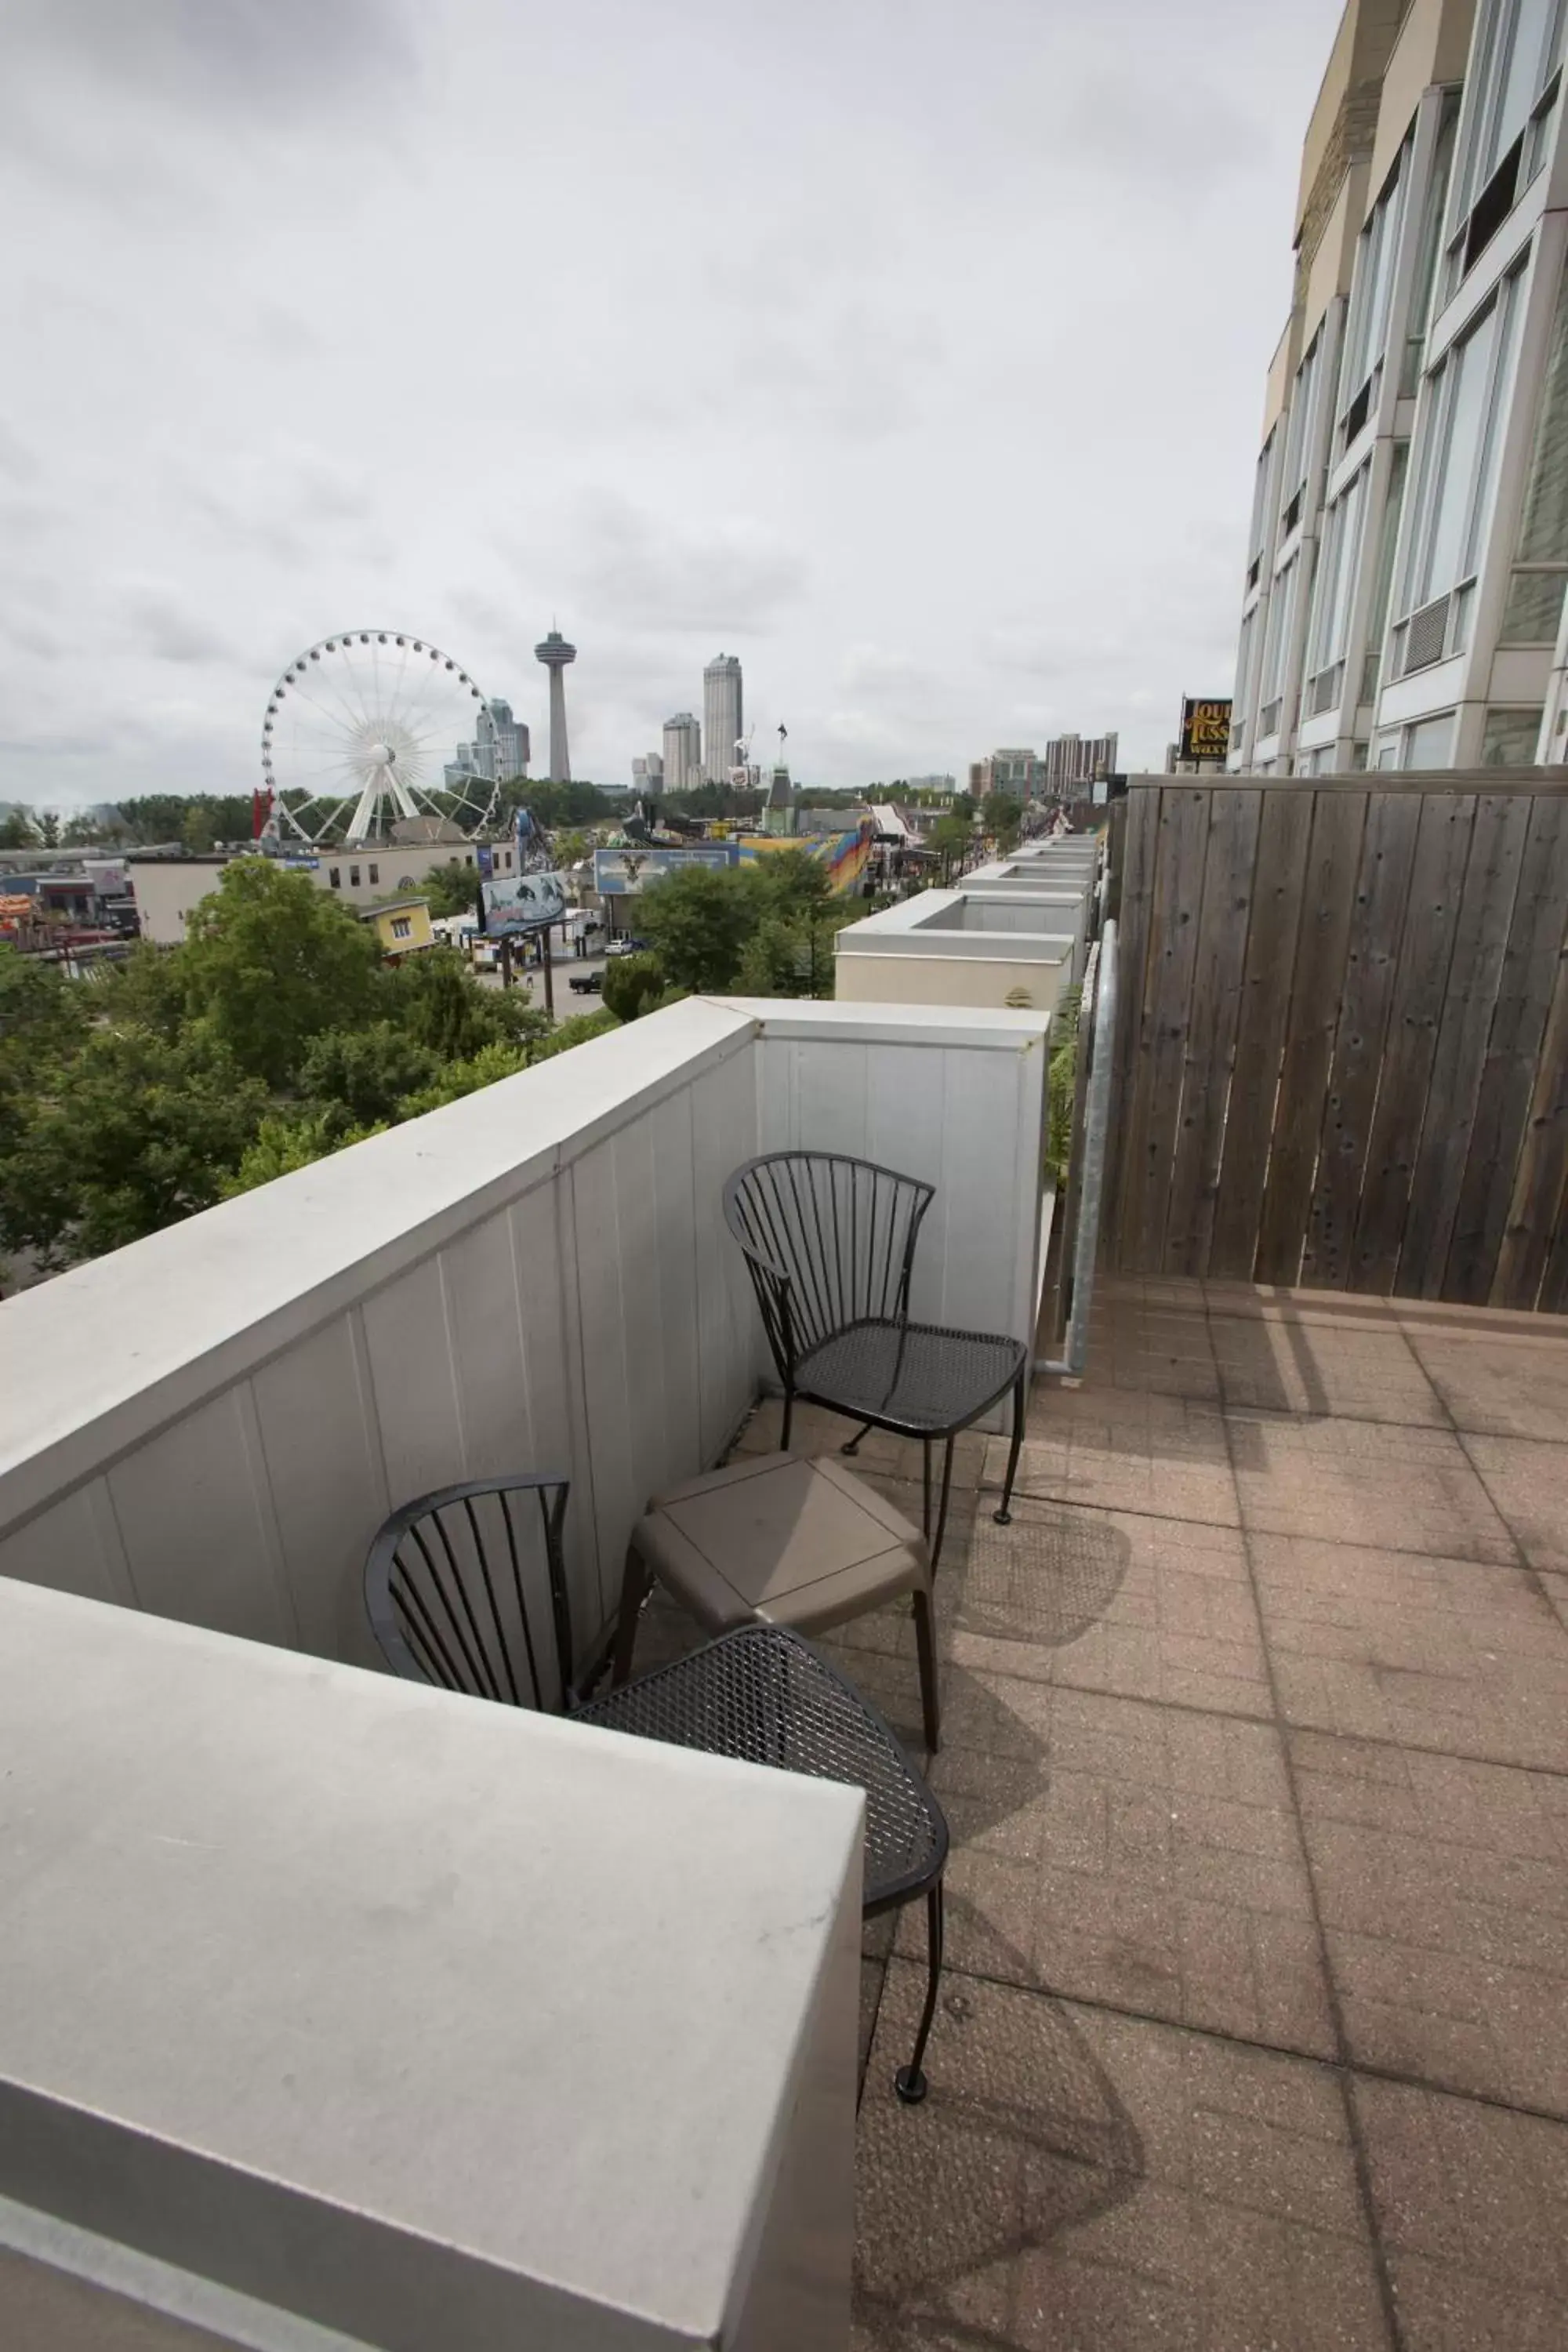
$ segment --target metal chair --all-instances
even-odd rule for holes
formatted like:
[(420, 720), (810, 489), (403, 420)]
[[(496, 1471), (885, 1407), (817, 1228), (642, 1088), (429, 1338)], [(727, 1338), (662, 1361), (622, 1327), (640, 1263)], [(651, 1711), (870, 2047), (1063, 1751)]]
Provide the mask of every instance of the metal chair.
[(364, 1592), (371, 1625), (383, 1654), (397, 1675), (474, 1697), (571, 1716), (579, 1722), (860, 1787), (867, 1800), (863, 1910), (868, 1917), (925, 1895), (928, 1924), (928, 1985), (911, 2057), (894, 2077), (899, 2097), (912, 2105), (927, 2095), (922, 2062), (935, 2011), (943, 1949), (942, 1881), (950, 1834), (941, 1808), (885, 1721), (840, 1674), (791, 1630), (758, 1622), (728, 1633), (686, 1658), (592, 1700), (577, 1688), (563, 1543), (568, 1480), (520, 1475), (455, 1485), (407, 1503), (379, 1529), (365, 1562)]
[[(781, 1447), (787, 1452), (795, 1399), (820, 1403), (861, 1423), (840, 1451), (852, 1456), (868, 1428), (879, 1427), (922, 1442), (923, 1523), (934, 1575), (945, 1530), (955, 1436), (1014, 1391), (1014, 1431), (997, 1523), (1007, 1525), (1026, 1411), (1029, 1349), (1010, 1337), (910, 1321), (909, 1297), (916, 1243), (935, 1188), (925, 1182), (851, 1156), (792, 1150), (761, 1156), (737, 1170), (724, 1187), (724, 1215), (745, 1256), (784, 1398)], [(931, 1527), (931, 1444), (945, 1445), (935, 1533)]]

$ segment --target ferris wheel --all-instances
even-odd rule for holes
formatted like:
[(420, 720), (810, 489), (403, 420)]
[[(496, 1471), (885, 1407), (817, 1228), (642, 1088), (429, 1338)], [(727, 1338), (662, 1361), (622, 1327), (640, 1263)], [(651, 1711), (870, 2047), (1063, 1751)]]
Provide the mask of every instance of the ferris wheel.
[(303, 840), (313, 846), (385, 840), (401, 820), (434, 819), (453, 824), (466, 835), (485, 831), (495, 819), (503, 775), (510, 772), (491, 709), (470, 676), (439, 648), (404, 632), (360, 629), (319, 641), (289, 665), (271, 691), (262, 728), (261, 769), (268, 812), (263, 838)]

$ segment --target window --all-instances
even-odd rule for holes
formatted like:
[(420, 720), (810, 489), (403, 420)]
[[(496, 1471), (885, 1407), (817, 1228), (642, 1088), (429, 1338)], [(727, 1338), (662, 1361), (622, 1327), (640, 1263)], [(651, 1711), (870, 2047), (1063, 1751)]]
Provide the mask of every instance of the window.
[(1288, 669), (1300, 559), (1293, 556), (1274, 581), (1266, 622), (1259, 690), (1261, 707), (1258, 720), (1258, 735), (1264, 737), (1277, 732), (1279, 724), (1284, 683)]
[(1515, 202), (1526, 131), (1554, 73), (1561, 40), (1563, 0), (1486, 0), (1471, 52), (1476, 65), (1468, 85), (1463, 161), (1458, 179), (1452, 253), (1459, 276), (1471, 266)]
[(1336, 705), (1339, 698), (1331, 683), (1345, 656), (1352, 604), (1359, 570), (1370, 467), (1363, 466), (1327, 512), (1318, 569), (1307, 657), (1308, 673), (1314, 682), (1330, 681), (1305, 704), (1304, 716), (1314, 716)]
[(374, 863), (370, 863), (367, 867), (368, 878), (369, 882), (373, 887), (379, 883), (379, 873), (378, 865)]
[(1340, 388), (1340, 405), (1344, 423), (1343, 444), (1346, 448), (1364, 425), (1374, 399), (1386, 344), (1396, 257), (1401, 238), (1408, 190), (1412, 138), (1407, 135), (1383, 191), (1358, 240)]
[(1416, 510), (1407, 556), (1403, 610), (1408, 613), (1441, 595), (1474, 572), (1489, 509), (1501, 436), (1500, 429), (1521, 310), (1521, 271), (1514, 271), (1460, 342), (1449, 351), (1428, 379), (1420, 430)]
[(393, 919), (390, 926), (394, 939), (404, 940), (410, 938), (412, 934), (412, 919), (404, 915)]
[(1425, 196), (1399, 390), (1400, 397), (1414, 397), (1417, 390), (1432, 303), (1437, 257), (1451, 181), (1455, 139), (1459, 106), (1459, 94), (1452, 89), (1444, 94)]
[(1481, 755), (1482, 766), (1526, 766), (1533, 764), (1544, 707), (1521, 709), (1489, 709), (1485, 715)]
[(333, 889), (341, 889), (341, 869), (337, 866), (333, 866), (329, 869), (329, 877), (330, 887)]
[(1286, 428), (1281, 490), (1286, 503), (1280, 524), (1281, 537), (1287, 537), (1300, 520), (1307, 478), (1311, 466), (1315, 436), (1315, 413), (1324, 332), (1321, 327), (1297, 372)]
[(1568, 276), (1566, 272), (1560, 290), (1543, 380), (1530, 470), (1524, 498), (1517, 558), (1505, 604), (1500, 641), (1514, 644), (1552, 644), (1555, 640), (1568, 582)]
[(1403, 756), (1400, 764), (1406, 770), (1444, 769), (1449, 762), (1453, 733), (1453, 712), (1413, 723), (1404, 730)]
[(1378, 689), (1384, 638), (1386, 627), (1394, 568), (1408, 466), (1409, 442), (1398, 442), (1394, 445), (1380, 535), (1371, 610), (1369, 614), (1360, 699), (1364, 703), (1372, 702)]
[(361, 887), (361, 870), (359, 865), (353, 865), (350, 868), (349, 879), (351, 887), (355, 888)]
[(1272, 481), (1273, 466), (1278, 448), (1278, 428), (1271, 431), (1257, 461), (1254, 495), (1247, 545), (1247, 587), (1248, 591), (1257, 584), (1266, 547), (1270, 512), (1269, 496)]

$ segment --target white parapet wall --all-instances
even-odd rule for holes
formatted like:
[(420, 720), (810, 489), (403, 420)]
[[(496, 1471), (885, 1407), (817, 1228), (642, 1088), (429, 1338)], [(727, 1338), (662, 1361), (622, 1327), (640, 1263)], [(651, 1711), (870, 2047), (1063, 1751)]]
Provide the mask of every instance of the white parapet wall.
[(1089, 910), (1088, 885), (1057, 887), (1038, 882), (1032, 890), (983, 887), (972, 878), (955, 888), (925, 890), (838, 932), (836, 939), (836, 995), (839, 1001), (985, 1006), (1027, 1003), (1032, 1011), (1051, 1013), (1062, 990), (1080, 977)]
[(493, 1706), (0, 1579), (0, 2339), (10, 2352), (470, 2352), (546, 2345), (569, 2352), (844, 2352), (848, 2340), (863, 1801), (860, 1791)]
[(360, 1591), (363, 1559), (375, 1528), (401, 1502), (455, 1479), (526, 1467), (571, 1476), (567, 1549), (576, 1621), (586, 1633), (607, 1622), (618, 1597), (626, 1537), (650, 1496), (711, 1465), (756, 1397), (768, 1368), (749, 1285), (721, 1214), (724, 1179), (757, 1150), (795, 1146), (854, 1150), (937, 1185), (917, 1257), (913, 1305), (921, 1317), (1028, 1338), (1033, 1330), (1049, 1023), (1031, 1012), (696, 999), (675, 1006), (0, 1304), (0, 1573), (330, 1658), (375, 1665)]

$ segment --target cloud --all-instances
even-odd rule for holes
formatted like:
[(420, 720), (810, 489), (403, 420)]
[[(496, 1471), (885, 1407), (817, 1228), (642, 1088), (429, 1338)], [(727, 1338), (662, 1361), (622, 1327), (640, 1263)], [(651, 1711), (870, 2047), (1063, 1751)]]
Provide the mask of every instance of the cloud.
[(698, 629), (732, 636), (755, 633), (805, 594), (809, 573), (803, 557), (763, 521), (740, 515), (707, 519), (657, 514), (629, 496), (605, 489), (586, 493), (577, 504), (567, 571), (577, 593), (615, 620), (668, 633)]
[(119, 599), (127, 635), (138, 648), (158, 661), (184, 665), (233, 661), (236, 647), (196, 612), (188, 607), (173, 588), (149, 585), (129, 587)]
[(413, 57), (409, 22), (394, 0), (0, 0), (0, 43), (13, 91), (24, 87), (29, 77), (59, 74), (104, 85), (121, 98), (129, 89), (174, 111), (188, 107), (249, 112), (261, 103), (291, 114), (335, 107), (345, 87), (363, 87), (411, 70)]

